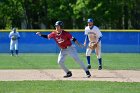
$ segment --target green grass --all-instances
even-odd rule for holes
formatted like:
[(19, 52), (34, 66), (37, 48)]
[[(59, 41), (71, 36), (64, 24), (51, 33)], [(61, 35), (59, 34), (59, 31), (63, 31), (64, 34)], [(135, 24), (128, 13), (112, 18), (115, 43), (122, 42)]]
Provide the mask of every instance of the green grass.
[(5, 82), (1, 81), (0, 84), (0, 93), (139, 93), (140, 91), (140, 83), (131, 83), (113, 82), (109, 82), (91, 81), (15, 81)]
[[(140, 83), (111, 82), (101, 81), (62, 81), (56, 80), (58, 81), (0, 81), (0, 93), (139, 93), (140, 91)], [(6, 54), (0, 54), (0, 69), (55, 69), (59, 68), (59, 65), (57, 63), (57, 58), (58, 54), (20, 54), (20, 56), (16, 57), (11, 57), (10, 55)], [(106, 69), (119, 70), (123, 69), (130, 70), (140, 70), (140, 54), (130, 53), (103, 53), (102, 57), (103, 59), (103, 68)], [(77, 65), (71, 57), (67, 57), (66, 60), (65, 64), (71, 69), (74, 68), (80, 68), (78, 64)], [(91, 59), (92, 68), (96, 68), (97, 70), (98, 64), (97, 59), (95, 55), (93, 55), (92, 54)], [(86, 59), (85, 54), (79, 54), (80, 57), (82, 61), (86, 64)]]
[[(21, 54), (17, 57), (13, 57), (7, 54), (0, 54), (0, 69), (55, 69), (60, 68), (58, 64), (57, 63), (57, 58), (58, 54)], [(102, 55), (103, 63), (103, 67), (104, 69), (119, 70), (140, 70), (140, 54), (132, 53), (103, 53)], [(70, 69), (76, 68), (80, 68), (79, 66), (71, 57), (67, 56), (65, 63)], [(98, 65), (98, 63), (97, 59), (95, 55), (92, 55), (91, 58), (91, 62), (92, 68), (93, 68), (97, 69)], [(87, 65), (86, 60), (85, 54), (79, 54), (80, 57), (83, 62)]]

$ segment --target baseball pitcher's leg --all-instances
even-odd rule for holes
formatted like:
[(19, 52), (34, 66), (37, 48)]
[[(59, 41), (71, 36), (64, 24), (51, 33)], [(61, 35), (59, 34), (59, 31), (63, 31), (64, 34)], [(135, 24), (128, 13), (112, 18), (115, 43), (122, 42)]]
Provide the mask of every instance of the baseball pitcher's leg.
[(99, 70), (103, 69), (102, 68), (102, 64), (101, 51), (101, 43), (99, 43), (99, 44), (95, 50), (98, 61), (99, 66), (98, 69)]
[(11, 56), (14, 56), (13, 51), (14, 50), (10, 50), (11, 52)]
[(12, 42), (10, 42), (10, 48), (11, 56), (14, 56), (14, 52), (13, 51), (14, 47), (14, 43)]
[(17, 57), (18, 55), (18, 42), (15, 43), (15, 49)]
[(103, 69), (102, 68), (102, 58), (100, 58), (98, 59), (99, 65), (98, 71), (99, 70)]
[(16, 50), (16, 55), (18, 55), (18, 50)]
[(87, 77), (90, 77), (91, 75), (89, 71), (85, 66), (83, 62), (82, 62), (78, 56), (78, 54), (75, 48), (76, 47), (70, 47), (69, 50), (69, 55), (73, 57), (76, 62), (82, 67), (80, 68), (83, 68), (87, 75)]
[(63, 69), (66, 74), (64, 77), (65, 78), (73, 76), (72, 75), (71, 71), (68, 70), (68, 67), (67, 69), (64, 63), (65, 59), (65, 58), (67, 54), (67, 51), (61, 50), (58, 57), (58, 63), (62, 69)]
[(90, 57), (92, 50), (93, 49), (87, 48), (86, 52), (86, 56), (88, 65), (87, 68), (90, 69), (91, 69), (90, 61)]

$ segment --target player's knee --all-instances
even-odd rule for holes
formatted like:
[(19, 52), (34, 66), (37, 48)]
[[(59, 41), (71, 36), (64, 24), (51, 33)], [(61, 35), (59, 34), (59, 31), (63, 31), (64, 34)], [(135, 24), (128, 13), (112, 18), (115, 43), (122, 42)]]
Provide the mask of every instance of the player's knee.
[(86, 56), (90, 56), (90, 53), (86, 53)]
[(92, 50), (88, 48), (86, 51), (86, 56), (90, 56), (92, 51)]
[(57, 63), (60, 64), (60, 61), (58, 59)]
[(57, 62), (59, 65), (63, 63), (63, 61), (59, 60)]
[(77, 63), (81, 63), (81, 60), (77, 57), (78, 58), (74, 58), (74, 59)]
[(97, 54), (99, 55), (96, 55), (98, 59), (101, 58), (101, 55)]
[(14, 48), (10, 48), (10, 50), (14, 50)]

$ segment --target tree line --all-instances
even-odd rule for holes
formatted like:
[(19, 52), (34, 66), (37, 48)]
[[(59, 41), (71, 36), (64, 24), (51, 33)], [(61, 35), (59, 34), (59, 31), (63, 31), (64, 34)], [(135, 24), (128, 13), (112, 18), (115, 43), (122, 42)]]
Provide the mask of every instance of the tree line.
[(54, 28), (54, 23), (58, 20), (60, 20), (64, 22), (64, 27), (67, 29), (82, 29), (86, 26), (87, 22), (86, 22), (88, 18), (93, 18), (95, 23), (95, 25), (99, 26), (102, 29), (139, 29), (140, 27), (140, 16), (139, 18), (140, 12), (140, 0), (0, 0), (0, 29), (7, 29), (12, 27), (16, 27), (20, 29), (50, 29)]

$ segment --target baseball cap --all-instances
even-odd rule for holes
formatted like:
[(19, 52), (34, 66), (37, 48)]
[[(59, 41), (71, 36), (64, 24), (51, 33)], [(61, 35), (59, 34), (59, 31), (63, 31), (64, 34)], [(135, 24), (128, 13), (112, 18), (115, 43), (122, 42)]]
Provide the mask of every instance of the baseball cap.
[(94, 19), (90, 18), (86, 21), (89, 22), (93, 22), (93, 20)]

